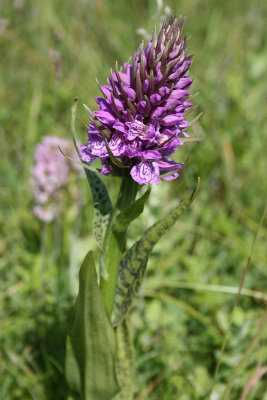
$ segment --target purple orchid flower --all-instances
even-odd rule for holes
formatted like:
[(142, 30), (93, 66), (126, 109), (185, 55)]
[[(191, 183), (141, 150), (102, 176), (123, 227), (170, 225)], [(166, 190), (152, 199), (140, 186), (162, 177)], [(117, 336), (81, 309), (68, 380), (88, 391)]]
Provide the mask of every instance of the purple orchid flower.
[[(71, 141), (53, 136), (44, 136), (41, 143), (36, 146), (35, 155), (35, 163), (32, 169), (32, 177), (33, 193), (36, 204), (33, 209), (35, 216), (40, 220), (48, 223), (54, 220), (60, 209), (62, 197), (62, 188), (66, 186), (71, 173), (76, 171), (82, 170), (81, 166), (71, 162), (61, 154), (58, 145), (63, 150), (66, 155), (78, 161), (78, 158)], [(87, 159), (90, 163), (97, 158), (88, 153)], [(84, 160), (86, 157), (87, 145), (84, 154)]]
[[(99, 86), (105, 98), (97, 97), (96, 101), (99, 107), (90, 118), (91, 122), (88, 129), (88, 144), (79, 148), (83, 162), (92, 163), (99, 157), (104, 167), (100, 174), (108, 174), (114, 171), (120, 173), (113, 163), (108, 150), (129, 170), (132, 178), (141, 185), (154, 182), (158, 184), (162, 180), (177, 179), (184, 163), (176, 163), (168, 158), (179, 146), (183, 145), (183, 137), (189, 137), (185, 130), (189, 126), (185, 118), (185, 111), (189, 112), (192, 105), (188, 100), (190, 86), (192, 82), (188, 73), (192, 57), (187, 55), (187, 40), (182, 38), (183, 19), (173, 16), (168, 22), (164, 22), (158, 36), (155, 32), (152, 38), (145, 48), (141, 47), (134, 55), (132, 63), (124, 63), (124, 71), (119, 71), (117, 67), (107, 80), (108, 85)], [(121, 169), (122, 176), (126, 169)]]

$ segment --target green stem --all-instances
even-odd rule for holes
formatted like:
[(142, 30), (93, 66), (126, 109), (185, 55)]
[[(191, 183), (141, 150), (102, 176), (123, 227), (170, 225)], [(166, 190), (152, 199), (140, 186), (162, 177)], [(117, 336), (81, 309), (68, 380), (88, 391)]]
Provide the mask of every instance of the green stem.
[(104, 266), (106, 279), (102, 277), (100, 285), (105, 303), (110, 316), (112, 311), (117, 281), (117, 277), (121, 258), (126, 248), (126, 236), (127, 228), (123, 231), (117, 232), (114, 228), (114, 223), (118, 214), (127, 207), (135, 200), (138, 188), (138, 184), (130, 177), (122, 179), (121, 185), (116, 205), (113, 212), (107, 231), (104, 241)]

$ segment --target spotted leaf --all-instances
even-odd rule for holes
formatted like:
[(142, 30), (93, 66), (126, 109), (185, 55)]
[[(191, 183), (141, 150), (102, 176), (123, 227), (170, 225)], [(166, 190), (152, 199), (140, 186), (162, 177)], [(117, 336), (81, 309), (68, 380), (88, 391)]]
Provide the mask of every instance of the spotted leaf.
[(198, 179), (197, 185), (189, 198), (185, 200), (165, 217), (161, 219), (153, 225), (144, 233), (143, 237), (139, 240), (129, 249), (121, 260), (120, 264), (113, 310), (112, 319), (113, 325), (116, 326), (121, 322), (132, 306), (136, 298), (144, 278), (147, 263), (150, 252), (162, 236), (173, 226), (176, 221), (190, 206), (196, 195), (200, 180)]
[(86, 175), (92, 191), (94, 206), (93, 227), (93, 231), (98, 245), (101, 249), (103, 245), (103, 241), (106, 231), (113, 209), (111, 201), (109, 195), (105, 186), (101, 179), (93, 172), (89, 170), (85, 169)]

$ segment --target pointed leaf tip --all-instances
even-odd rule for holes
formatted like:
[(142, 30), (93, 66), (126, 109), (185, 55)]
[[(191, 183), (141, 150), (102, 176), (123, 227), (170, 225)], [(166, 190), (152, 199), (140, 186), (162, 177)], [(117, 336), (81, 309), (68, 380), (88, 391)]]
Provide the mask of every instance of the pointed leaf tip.
[(191, 199), (190, 204), (192, 203), (196, 196), (199, 190), (200, 182), (200, 177), (197, 178), (197, 183), (193, 192), (191, 196)]

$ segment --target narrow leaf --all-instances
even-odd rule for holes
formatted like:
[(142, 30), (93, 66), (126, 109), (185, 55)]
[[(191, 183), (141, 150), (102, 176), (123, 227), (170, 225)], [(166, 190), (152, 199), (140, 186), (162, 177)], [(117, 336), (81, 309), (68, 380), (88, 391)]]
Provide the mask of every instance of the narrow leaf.
[(145, 203), (149, 197), (151, 190), (151, 186), (149, 186), (145, 193), (138, 199), (129, 205), (128, 207), (118, 214), (115, 220), (113, 228), (116, 231), (120, 232), (126, 230), (129, 224), (135, 219), (143, 212)]
[(109, 400), (120, 391), (116, 378), (115, 371), (116, 349), (116, 337), (107, 313), (100, 289), (97, 283), (97, 279), (94, 261), (92, 252), (88, 252), (80, 270), (79, 277), (79, 292), (74, 309), (74, 315), (71, 327), (69, 331), (67, 342), (66, 369), (66, 377), (68, 382), (72, 389), (80, 392), (82, 400)]
[(145, 273), (148, 258), (151, 251), (160, 238), (172, 227), (176, 221), (190, 206), (196, 195), (198, 188), (200, 179), (198, 178), (197, 184), (193, 192), (189, 198), (185, 200), (165, 217), (158, 221), (147, 230), (142, 238), (135, 243), (127, 252), (121, 260), (119, 271), (112, 318), (113, 325), (117, 326), (122, 320), (131, 308), (141, 286)]
[(134, 384), (135, 373), (134, 350), (132, 340), (127, 320), (126, 319), (116, 328), (117, 348), (117, 354), (116, 369), (118, 381), (121, 388), (121, 392), (116, 395), (113, 400), (133, 400)]

